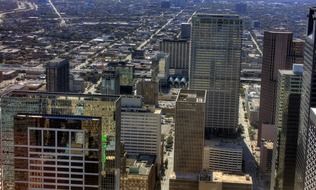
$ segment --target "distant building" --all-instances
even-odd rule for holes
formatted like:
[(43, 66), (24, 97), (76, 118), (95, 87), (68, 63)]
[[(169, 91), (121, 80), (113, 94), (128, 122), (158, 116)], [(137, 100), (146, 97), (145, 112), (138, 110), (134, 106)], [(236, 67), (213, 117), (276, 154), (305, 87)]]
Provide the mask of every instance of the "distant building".
[(103, 72), (101, 77), (101, 94), (114, 95), (119, 95), (120, 93), (120, 77), (118, 73), (118, 72), (112, 70), (108, 70)]
[(309, 8), (308, 16), (307, 31), (305, 41), (304, 60), (304, 64), (303, 83), (301, 100), (300, 109), (300, 117), (299, 119), (300, 123), (298, 137), (297, 158), (295, 174), (295, 188), (296, 190), (300, 189), (309, 190), (315, 189), (315, 170), (311, 167), (313, 163), (311, 162), (316, 160), (312, 157), (316, 155), (312, 150), (315, 146), (315, 142), (313, 138), (314, 132), (314, 127), (311, 127), (310, 123), (312, 122), (310, 118), (312, 113), (310, 109), (316, 107), (316, 101), (315, 97), (316, 87), (316, 31), (316, 24), (315, 20), (316, 14), (316, 7)]
[(247, 14), (247, 4), (245, 3), (239, 3), (235, 4), (235, 11), (239, 14), (243, 15)]
[(157, 109), (153, 106), (144, 106), (141, 97), (126, 97), (122, 96), (121, 121), (121, 139), (123, 143), (128, 156), (135, 156), (139, 154), (148, 154), (155, 155), (157, 161), (160, 167), (161, 153), (161, 110)]
[(209, 140), (205, 141), (204, 152), (203, 165), (203, 169), (209, 171), (220, 171), (232, 173), (242, 173), (243, 155), (243, 150), (242, 146), (237, 144), (234, 142), (225, 142), (225, 140), (213, 139), (214, 140)]
[(199, 90), (184, 90), (182, 89), (179, 94), (176, 101), (175, 131), (174, 158), (174, 172), (179, 173), (198, 173), (202, 170), (203, 162), (204, 135), (205, 125), (206, 103), (206, 91)]
[(126, 172), (125, 170), (123, 174), (120, 181), (121, 181), (120, 189), (123, 190), (155, 190), (156, 184), (156, 177), (157, 167), (155, 164), (155, 156), (148, 155), (144, 154), (142, 154), (137, 157), (137, 159), (127, 159), (126, 168)]
[(295, 64), (292, 70), (279, 70), (277, 90), (277, 99), (275, 121), (275, 126), (277, 129), (277, 137), (274, 143), (271, 178), (271, 190), (294, 190), (295, 172), (297, 148), (297, 142), (299, 122), (299, 112), (301, 95), (302, 85), (303, 65)]
[(190, 51), (189, 41), (185, 40), (168, 40), (164, 39), (164, 40), (160, 42), (160, 51), (164, 52), (168, 54), (169, 54), (169, 62), (170, 60), (169, 69), (170, 75), (175, 75), (188, 76), (189, 62), (189, 49)]
[(68, 92), (69, 90), (69, 63), (68, 61), (64, 59), (57, 58), (47, 63), (46, 68), (46, 82), (47, 82), (46, 86), (47, 92)]
[(242, 35), (242, 21), (238, 15), (196, 14), (192, 16), (192, 24), (190, 61), (189, 80), (189, 89), (202, 90), (207, 90), (207, 102), (206, 137), (210, 139), (212, 135), (230, 136), (235, 134), (237, 130), (238, 122), (239, 96), (240, 82), (241, 45)]
[(182, 23), (181, 26), (181, 31), (180, 38), (185, 40), (189, 40), (191, 35), (191, 23)]
[(158, 97), (159, 89), (158, 82), (156, 82), (152, 80), (144, 79), (140, 79), (142, 80), (138, 80), (136, 84), (136, 94), (142, 96), (144, 99), (144, 103), (146, 104), (158, 106)]
[(85, 87), (86, 87), (84, 79), (82, 78), (78, 75), (70, 74), (69, 81), (69, 90), (70, 92), (83, 93), (85, 91)]

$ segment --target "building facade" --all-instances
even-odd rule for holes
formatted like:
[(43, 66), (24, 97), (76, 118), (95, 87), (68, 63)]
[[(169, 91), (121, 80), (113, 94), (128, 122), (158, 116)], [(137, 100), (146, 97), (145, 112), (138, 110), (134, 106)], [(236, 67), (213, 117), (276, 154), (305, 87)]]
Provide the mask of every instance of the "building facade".
[(142, 96), (143, 98), (144, 103), (149, 105), (153, 105), (157, 106), (158, 104), (158, 95), (159, 91), (158, 82), (157, 82), (153, 80), (142, 79), (136, 82), (136, 94)]
[(203, 152), (204, 142), (205, 118), (206, 95), (206, 91), (184, 90), (182, 89), (179, 94), (176, 101), (175, 131), (174, 158), (174, 172), (179, 173), (199, 173), (202, 169)]
[(105, 71), (102, 73), (101, 90), (101, 94), (108, 95), (119, 95), (120, 93), (120, 77), (118, 73), (118, 72), (110, 70), (109, 71)]
[(56, 58), (48, 63), (46, 66), (46, 88), (47, 92), (68, 92), (69, 90), (69, 63), (68, 61), (64, 59)]
[(221, 133), (228, 134), (235, 133), (238, 123), (239, 90), (240, 86), (240, 72), (241, 50), (242, 20), (236, 15), (223, 15), (201, 14), (196, 14), (192, 16), (191, 50), (190, 55), (189, 88), (199, 90), (207, 90), (208, 92), (206, 133), (207, 137), (211, 134), (216, 134)]
[(316, 7), (314, 7), (309, 9), (308, 18), (307, 32), (306, 34), (304, 54), (304, 64), (303, 83), (301, 100), (300, 109), (300, 120), (298, 138), (297, 159), (295, 179), (295, 190), (299, 190), (304, 189), (305, 178), (306, 170), (306, 154), (307, 140), (309, 128), (310, 107), (316, 107), (316, 99), (313, 97), (316, 97), (316, 87), (315, 83), (316, 79), (316, 72), (315, 68), (316, 64), (316, 28), (316, 23), (315, 19), (316, 13)]
[(219, 140), (209, 140), (205, 142), (204, 152), (203, 165), (203, 169), (209, 171), (220, 171), (232, 173), (242, 173), (243, 157), (243, 151), (242, 146), (237, 144), (233, 142), (227, 142)]
[(191, 35), (191, 24), (189, 23), (182, 23), (181, 26), (181, 33), (180, 38), (182, 39), (189, 40)]
[(301, 93), (302, 83), (303, 65), (298, 65), (293, 65), (293, 70), (279, 70), (277, 89), (277, 94), (275, 122), (275, 126), (277, 129), (277, 136), (274, 143), (273, 157), (272, 162), (271, 182), (270, 189), (273, 190), (293, 190), (294, 188), (295, 173), (297, 146), (297, 141), (299, 121), (299, 112)]
[[(161, 159), (161, 110), (154, 107), (147, 107), (143, 106), (142, 100), (132, 105), (128, 104), (122, 105), (121, 120), (121, 139), (124, 145), (126, 151), (129, 156), (135, 156), (139, 154), (148, 154), (155, 155), (158, 163)], [(133, 101), (132, 97), (129, 101)], [(122, 99), (126, 99), (123, 96)]]
[(164, 52), (168, 54), (169, 54), (169, 69), (170, 75), (179, 75), (187, 77), (188, 76), (189, 62), (189, 55), (190, 45), (189, 41), (185, 40), (164, 40), (160, 42), (160, 51)]
[[(80, 156), (88, 159), (90, 153), (92, 155), (99, 151), (98, 159), (94, 159), (93, 163), (98, 161), (98, 175), (100, 178), (99, 189), (114, 190), (119, 190), (121, 148), (120, 139), (120, 96), (89, 95), (56, 93), (45, 93), (14, 91), (6, 94), (2, 96), (0, 104), (1, 108), (1, 157), (3, 172), (3, 181), (4, 189), (9, 190), (17, 188), (24, 181), (25, 172), (22, 176), (18, 173), (21, 168), (18, 167), (17, 157), (23, 159), (29, 157), (24, 150), (19, 151), (15, 148), (25, 148), (25, 139), (39, 140), (33, 143), (35, 147), (40, 146), (42, 150), (31, 149), (27, 152), (34, 151), (37, 155), (44, 151), (45, 155), (56, 156), (53, 160), (49, 157), (36, 158), (32, 166), (36, 167), (36, 170), (48, 170), (40, 167), (44, 165), (51, 165), (51, 161), (56, 162), (54, 166), (65, 168), (61, 161), (71, 154), (74, 160), (79, 159)], [(82, 128), (78, 123), (79, 117), (87, 117), (100, 118), (101, 126), (93, 129), (87, 136), (83, 135)], [(50, 126), (46, 124), (57, 118), (58, 119), (64, 115), (64, 121), (75, 123), (72, 127), (68, 127), (64, 123), (62, 127), (58, 128), (63, 122)], [(35, 121), (24, 115), (35, 115), (37, 119), (42, 115), (48, 115), (49, 122), (39, 121)], [(86, 147), (87, 150), (93, 149), (92, 152), (85, 152), (84, 156), (81, 150), (86, 137), (89, 138), (90, 147)], [(29, 131), (27, 136), (19, 132), (19, 128)], [(69, 180), (69, 186), (78, 183), (78, 180)], [(100, 141), (93, 141), (93, 136), (96, 140), (96, 132), (100, 135)], [(57, 188), (56, 181), (47, 189)], [(76, 168), (76, 165), (68, 165), (69, 171)], [(31, 127), (23, 127), (28, 122), (32, 123)], [(52, 175), (62, 173), (62, 171), (54, 171)], [(69, 147), (73, 144), (74, 152), (68, 152), (73, 149)], [(33, 138), (33, 132), (37, 133), (36, 138)], [(24, 180), (16, 181), (20, 176)], [(33, 182), (40, 183), (37, 178)], [(83, 165), (80, 165), (79, 169), (83, 169)], [(85, 122), (82, 118), (79, 122)], [(43, 190), (47, 187), (39, 187)], [(47, 143), (43, 140), (48, 138)], [(15, 154), (22, 154), (20, 157)], [(100, 129), (100, 134), (96, 131)], [(67, 140), (67, 136), (69, 141), (67, 146)], [(26, 189), (31, 189), (34, 187), (29, 187)]]

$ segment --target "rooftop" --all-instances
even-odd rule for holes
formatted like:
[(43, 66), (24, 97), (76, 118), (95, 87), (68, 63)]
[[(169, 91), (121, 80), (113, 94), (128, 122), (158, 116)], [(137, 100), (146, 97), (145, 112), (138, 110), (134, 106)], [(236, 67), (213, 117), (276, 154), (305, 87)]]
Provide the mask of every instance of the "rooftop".
[(234, 151), (242, 151), (243, 148), (242, 147), (238, 141), (230, 140), (225, 140), (221, 139), (217, 138), (219, 139), (205, 140), (205, 146), (207, 146), (213, 148), (217, 148), (229, 150)]
[(177, 102), (186, 102), (205, 103), (206, 101), (206, 97), (207, 91), (203, 90), (184, 90), (182, 89), (178, 95), (177, 100)]
[(212, 174), (213, 179), (212, 177), (213, 182), (231, 183), (248, 184), (252, 184), (252, 178), (248, 175), (236, 175), (228, 174), (221, 172), (212, 172), (213, 176)]

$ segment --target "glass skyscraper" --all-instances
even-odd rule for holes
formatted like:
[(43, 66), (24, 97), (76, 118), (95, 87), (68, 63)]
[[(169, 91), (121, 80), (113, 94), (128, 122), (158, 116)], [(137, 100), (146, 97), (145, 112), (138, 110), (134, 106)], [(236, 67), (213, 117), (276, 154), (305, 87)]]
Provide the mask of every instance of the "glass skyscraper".
[[(9, 190), (20, 187), (25, 189), (26, 176), (34, 176), (36, 172), (37, 177), (28, 179), (33, 181), (27, 181), (28, 185), (34, 184), (38, 184), (40, 179), (50, 180), (48, 188), (54, 188), (61, 189), (63, 188), (55, 186), (61, 182), (56, 181), (61, 174), (69, 175), (65, 178), (69, 185), (63, 187), (75, 186), (83, 176), (75, 175), (74, 169), (84, 169), (87, 163), (95, 165), (89, 169), (97, 166), (99, 179), (96, 186), (96, 181), (82, 179), (84, 184), (81, 189), (90, 185), (92, 189), (98, 189), (115, 190), (119, 189), (120, 169), (120, 102), (120, 96), (90, 95), (55, 93), (45, 93), (14, 91), (2, 96), (0, 103), (1, 109), (1, 158), (3, 169), (3, 175), (4, 189)], [(40, 170), (39, 165), (49, 167), (53, 171), (49, 174), (45, 174), (35, 171)], [(32, 164), (27, 167), (35, 167), (33, 174), (30, 169), (25, 170), (23, 162), (33, 159)], [(69, 171), (60, 171), (54, 168), (64, 168), (63, 163), (68, 165)], [(55, 175), (54, 179), (45, 175)], [(91, 174), (96, 172), (94, 169), (93, 172), (86, 172)], [(83, 165), (78, 165), (78, 163), (86, 163)], [(47, 187), (39, 187), (44, 190)], [(54, 165), (53, 169), (49, 166)], [(29, 186), (27, 189), (33, 188)], [(92, 177), (92, 175), (86, 177)]]

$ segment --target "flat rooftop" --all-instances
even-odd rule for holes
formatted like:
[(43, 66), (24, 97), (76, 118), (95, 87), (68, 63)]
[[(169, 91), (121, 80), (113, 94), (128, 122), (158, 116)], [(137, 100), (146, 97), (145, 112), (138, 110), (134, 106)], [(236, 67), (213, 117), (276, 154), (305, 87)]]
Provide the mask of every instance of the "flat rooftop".
[(249, 185), (253, 184), (251, 176), (247, 175), (236, 175), (228, 174), (221, 172), (212, 172), (212, 177), (213, 182), (231, 183), (245, 184), (249, 184)]
[(181, 89), (179, 93), (176, 101), (179, 102), (184, 102), (201, 103), (205, 103), (206, 101), (206, 97), (207, 91), (203, 90), (187, 90)]
[(219, 139), (205, 140), (205, 146), (207, 146), (211, 148), (218, 148), (229, 151), (242, 151), (243, 149), (240, 143), (241, 142), (239, 142), (235, 140), (225, 140), (221, 139), (217, 138)]

